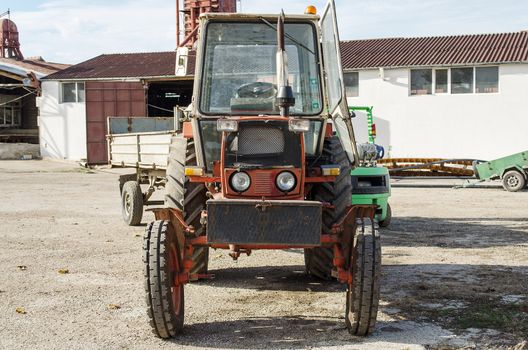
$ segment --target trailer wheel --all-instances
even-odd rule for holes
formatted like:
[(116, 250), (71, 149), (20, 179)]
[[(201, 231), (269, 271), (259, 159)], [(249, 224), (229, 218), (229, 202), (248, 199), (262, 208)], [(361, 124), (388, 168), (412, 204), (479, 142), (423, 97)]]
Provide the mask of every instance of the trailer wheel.
[(123, 186), (121, 194), (122, 200), (122, 215), (125, 222), (126, 223), (131, 226), (135, 226), (140, 224), (142, 219), (143, 213), (143, 195), (140, 187), (138, 181), (127, 181)]
[[(317, 184), (312, 188), (312, 199), (314, 200), (333, 205), (334, 209), (323, 209), (322, 220), (322, 229), (324, 234), (330, 234), (333, 225), (343, 219), (346, 214), (347, 207), (351, 205), (352, 188), (350, 175), (351, 169), (350, 163), (338, 137), (334, 136), (325, 141), (322, 156), (320, 160), (321, 164), (340, 164), (340, 174), (334, 182)], [(331, 247), (318, 247), (304, 250), (306, 272), (310, 275), (325, 280), (329, 280), (332, 278), (331, 273), (333, 266), (333, 251)]]
[(128, 174), (120, 175), (118, 180), (119, 182), (119, 186), (120, 194), (122, 193), (123, 189), (125, 183), (129, 181), (136, 181), (138, 177), (136, 173), (132, 173), (134, 174)]
[(387, 210), (386, 215), (384, 220), (379, 221), (379, 226), (385, 228), (389, 226), (391, 222), (392, 216), (392, 212), (390, 204), (387, 204)]
[(144, 243), (145, 285), (148, 316), (153, 333), (162, 338), (170, 338), (182, 332), (184, 320), (184, 285), (177, 282), (177, 274), (182, 271), (182, 253), (169, 221), (158, 220), (149, 224), (146, 229)]
[(352, 283), (348, 284), (346, 296), (346, 304), (345, 319), (348, 330), (352, 335), (365, 336), (373, 332), (376, 321), (379, 301), (380, 289), (381, 263), (381, 244), (379, 234), (375, 222), (368, 218), (359, 219), (351, 255)]
[[(186, 224), (194, 226), (195, 232), (195, 236), (201, 236), (206, 234), (203, 226), (200, 221), (202, 210), (205, 210), (206, 196), (206, 189), (204, 183), (192, 183), (185, 175), (185, 166), (192, 166), (197, 164), (195, 147), (192, 139), (183, 138), (182, 135), (174, 136), (171, 144), (167, 169), (166, 173), (167, 181), (165, 188), (165, 203), (167, 207), (176, 208), (182, 211)], [(190, 271), (191, 274), (206, 274), (208, 269), (208, 262), (209, 250), (207, 246), (204, 247), (194, 247), (193, 252), (193, 265)]]
[(519, 171), (515, 170), (511, 170), (507, 172), (506, 172), (503, 177), (503, 186), (507, 191), (514, 192), (518, 191), (524, 188), (526, 184), (526, 181), (524, 176)]

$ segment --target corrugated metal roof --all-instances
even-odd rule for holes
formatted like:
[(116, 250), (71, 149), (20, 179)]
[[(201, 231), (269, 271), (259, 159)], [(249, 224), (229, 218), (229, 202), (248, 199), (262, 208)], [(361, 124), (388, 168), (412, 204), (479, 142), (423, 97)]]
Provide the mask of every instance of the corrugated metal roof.
[(466, 35), (434, 37), (395, 38), (342, 41), (340, 46), (343, 68), (347, 70), (384, 67), (434, 66), (447, 65), (462, 65), (496, 63), (528, 62), (528, 31), (510, 33)]
[[(142, 78), (171, 76), (175, 76), (175, 69), (176, 53), (172, 51), (170, 52), (127, 53), (113, 54), (104, 54), (45, 77), (46, 80), (77, 79), (133, 78)], [(188, 67), (194, 67), (194, 61), (188, 63)], [(189, 62), (195, 57), (189, 54)], [(188, 71), (194, 75), (194, 69)]]
[(69, 65), (44, 61), (41, 57), (30, 57), (23, 60), (18, 60), (14, 58), (0, 58), (0, 66), (13, 67), (18, 67), (21, 71), (26, 72), (34, 72), (38, 75), (45, 75), (56, 72), (69, 67)]

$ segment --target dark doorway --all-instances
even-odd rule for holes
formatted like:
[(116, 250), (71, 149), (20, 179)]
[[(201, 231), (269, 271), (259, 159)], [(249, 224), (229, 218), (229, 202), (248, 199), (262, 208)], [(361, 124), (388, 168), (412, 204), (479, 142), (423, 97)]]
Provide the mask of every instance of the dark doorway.
[(193, 90), (193, 80), (180, 80), (176, 81), (153, 82), (149, 83), (148, 96), (148, 117), (173, 117), (173, 108), (177, 106), (185, 108), (191, 103)]
[(37, 118), (38, 112), (35, 99), (36, 93), (35, 89), (24, 85), (21, 78), (17, 80), (13, 77), (4, 76), (0, 71), (0, 142), (12, 142), (33, 143), (38, 144), (38, 133)]

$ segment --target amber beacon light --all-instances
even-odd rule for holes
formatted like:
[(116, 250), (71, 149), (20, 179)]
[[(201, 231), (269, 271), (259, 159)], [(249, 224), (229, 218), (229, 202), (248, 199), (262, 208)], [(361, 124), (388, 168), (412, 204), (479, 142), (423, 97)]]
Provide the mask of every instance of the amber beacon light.
[(309, 5), (305, 10), (304, 14), (307, 14), (316, 15), (317, 11), (316, 7), (312, 5)]

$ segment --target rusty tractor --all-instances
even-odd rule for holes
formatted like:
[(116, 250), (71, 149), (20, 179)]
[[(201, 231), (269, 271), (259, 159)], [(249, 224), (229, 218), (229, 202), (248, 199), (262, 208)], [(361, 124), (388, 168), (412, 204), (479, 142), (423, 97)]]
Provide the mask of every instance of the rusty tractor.
[(207, 13), (200, 16), (192, 112), (182, 121), (181, 130), (173, 136), (166, 173), (165, 208), (153, 209), (156, 220), (147, 226), (144, 242), (144, 257), (148, 313), (154, 333), (165, 339), (182, 333), (184, 320), (184, 288), (189, 281), (211, 277), (207, 270), (209, 249), (226, 249), (233, 258), (257, 249), (304, 249), (306, 272), (313, 277), (327, 280), (334, 278), (347, 285), (345, 309), (346, 326), (351, 334), (363, 336), (372, 332), (376, 321), (380, 286), (381, 248), (375, 217), (377, 205), (352, 205), (351, 169), (355, 167), (358, 159), (351, 118), (345, 99), (334, 3), (330, 1), (320, 18), (311, 6), (304, 15), (256, 15)]

